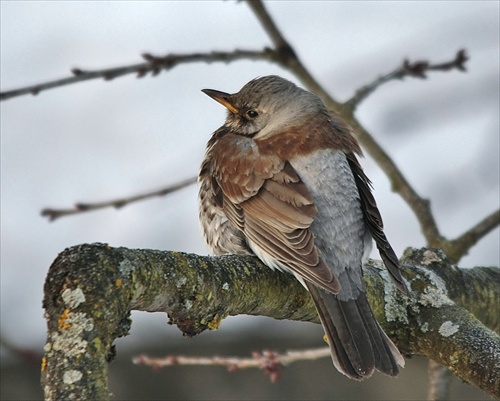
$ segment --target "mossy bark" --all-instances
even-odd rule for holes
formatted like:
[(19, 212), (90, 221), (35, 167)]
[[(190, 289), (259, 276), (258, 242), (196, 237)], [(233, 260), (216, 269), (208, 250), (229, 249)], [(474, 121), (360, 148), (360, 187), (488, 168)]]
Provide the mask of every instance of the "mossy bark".
[[(127, 334), (131, 323), (129, 316), (131, 310), (168, 312), (170, 323), (176, 324), (185, 335), (192, 336), (209, 329), (216, 329), (226, 316), (239, 314), (260, 315), (283, 319), (319, 322), (310, 295), (292, 276), (268, 269), (254, 257), (240, 256), (207, 257), (176, 252), (114, 248), (104, 244), (91, 244), (68, 248), (59, 255), (50, 268), (45, 284), (44, 301), (48, 330), (42, 369), (42, 383), (46, 400), (108, 400), (107, 365), (114, 355), (113, 340)], [(439, 250), (407, 250), (402, 260), (403, 273), (411, 289), (411, 298), (404, 297), (395, 290), (380, 262), (372, 261), (365, 269), (365, 280), (370, 301), (378, 320), (403, 353), (424, 355), (448, 367), (461, 378), (481, 388), (494, 397), (500, 397), (500, 337), (491, 330), (498, 330), (498, 310), (500, 291), (498, 284), (499, 268), (460, 269), (450, 264)], [(478, 319), (492, 329), (486, 328)]]

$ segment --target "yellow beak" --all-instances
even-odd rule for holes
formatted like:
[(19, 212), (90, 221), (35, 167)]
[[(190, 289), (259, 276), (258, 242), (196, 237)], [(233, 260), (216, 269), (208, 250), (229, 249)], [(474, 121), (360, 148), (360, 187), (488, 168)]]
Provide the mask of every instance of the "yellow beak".
[(230, 99), (231, 95), (227, 93), (220, 91), (209, 89), (204, 89), (201, 91), (224, 106), (231, 112), (235, 114), (239, 114), (239, 110), (232, 104)]

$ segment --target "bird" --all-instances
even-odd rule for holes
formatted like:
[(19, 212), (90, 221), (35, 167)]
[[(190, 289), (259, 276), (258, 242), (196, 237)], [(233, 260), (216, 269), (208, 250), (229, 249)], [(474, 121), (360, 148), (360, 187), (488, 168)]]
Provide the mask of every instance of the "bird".
[(398, 376), (399, 366), (404, 367), (404, 358), (377, 322), (367, 299), (363, 276), (363, 265), (368, 259), (374, 240), (395, 287), (404, 294), (409, 293), (401, 274), (398, 258), (384, 234), (382, 219), (373, 196), (370, 182), (357, 159), (363, 154), (350, 126), (336, 113), (329, 110), (318, 96), (279, 76), (272, 75), (254, 78), (234, 94), (211, 89), (201, 91), (227, 108), (226, 121), (209, 139), (199, 174), (199, 219), (205, 242), (214, 255), (234, 254), (255, 255), (269, 268), (293, 275), (309, 292), (313, 299), (329, 345), (334, 366), (350, 379), (362, 380), (371, 376), (375, 370), (389, 376)]

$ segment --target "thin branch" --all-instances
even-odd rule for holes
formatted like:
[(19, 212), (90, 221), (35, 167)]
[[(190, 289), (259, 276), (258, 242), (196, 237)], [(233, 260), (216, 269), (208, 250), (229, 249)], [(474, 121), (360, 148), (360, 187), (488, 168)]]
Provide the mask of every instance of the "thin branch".
[(310, 91), (324, 99), (328, 99), (332, 110), (335, 110), (342, 105), (334, 100), (316, 80), (304, 66), (296, 52), (280, 32), (274, 21), (264, 6), (262, 1), (258, 0), (247, 0), (247, 3), (254, 13), (273, 43), (278, 56), (276, 60), (281, 66), (293, 72)]
[(296, 57), (294, 50), (290, 46), (278, 29), (277, 26), (272, 18), (265, 8), (263, 4), (260, 0), (247, 0), (247, 4), (252, 10), (256, 16), (273, 43), (276, 49), (287, 49), (292, 53), (293, 57)]
[(481, 239), (494, 229), (500, 225), (500, 210), (497, 210), (488, 216), (461, 235), (455, 239), (450, 241), (447, 241), (441, 246), (451, 260), (456, 263)]
[(46, 208), (41, 211), (41, 215), (48, 217), (51, 222), (58, 218), (105, 208), (112, 207), (119, 209), (131, 203), (159, 196), (164, 196), (179, 190), (196, 183), (198, 178), (193, 177), (182, 181), (181, 181), (170, 186), (158, 190), (143, 194), (101, 202), (89, 203), (76, 203), (73, 209), (58, 209)]
[(155, 358), (144, 355), (137, 356), (133, 359), (133, 363), (140, 365), (150, 366), (154, 369), (158, 369), (169, 366), (184, 365), (211, 366), (225, 366), (231, 372), (242, 369), (254, 368), (258, 368), (268, 375), (273, 383), (277, 382), (280, 376), (283, 367), (298, 361), (314, 360), (330, 356), (330, 352), (328, 347), (296, 351), (288, 351), (282, 354), (273, 351), (265, 350), (262, 352), (253, 352), (251, 358), (212, 356), (214, 357), (184, 356), (170, 355), (163, 358)]
[(406, 59), (401, 66), (397, 68), (389, 74), (380, 77), (371, 83), (362, 87), (356, 91), (354, 96), (345, 103), (346, 106), (351, 108), (353, 112), (358, 105), (382, 85), (394, 80), (401, 80), (407, 77), (411, 77), (423, 79), (427, 79), (427, 72), (432, 71), (448, 71), (454, 69), (464, 72), (466, 71), (465, 64), (469, 58), (464, 49), (460, 49), (456, 54), (454, 59), (447, 62), (436, 64), (432, 64), (428, 61), (421, 61), (411, 62)]
[(74, 76), (65, 78), (0, 93), (0, 101), (27, 94), (37, 95), (42, 91), (94, 79), (111, 80), (118, 77), (131, 74), (137, 74), (138, 79), (149, 74), (156, 76), (163, 70), (168, 70), (180, 64), (199, 62), (230, 62), (243, 59), (248, 60), (265, 60), (270, 61), (275, 59), (278, 55), (273, 50), (266, 48), (260, 51), (242, 50), (237, 49), (231, 52), (220, 52), (216, 51), (205, 53), (177, 54), (171, 54), (161, 57), (153, 56), (149, 54), (142, 55), (146, 62), (120, 67), (106, 69), (92, 70), (85, 70), (78, 68), (73, 68), (71, 71)]

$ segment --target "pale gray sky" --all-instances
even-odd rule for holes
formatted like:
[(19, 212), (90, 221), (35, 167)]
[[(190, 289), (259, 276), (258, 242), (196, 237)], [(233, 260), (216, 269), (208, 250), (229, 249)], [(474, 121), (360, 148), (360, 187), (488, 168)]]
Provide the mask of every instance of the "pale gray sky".
[[(66, 218), (50, 223), (38, 214), (43, 207), (69, 207), (76, 201), (96, 201), (148, 191), (196, 175), (210, 133), (223, 123), (225, 110), (200, 92), (204, 87), (233, 92), (255, 76), (277, 74), (293, 79), (286, 71), (264, 62), (243, 61), (230, 64), (196, 64), (179, 66), (156, 77), (137, 80), (131, 76), (109, 82), (92, 81), (1, 102), (1, 334), (21, 347), (40, 346), (46, 338), (41, 303), (44, 279), (49, 266), (59, 252), (70, 245), (97, 241), (119, 246), (163, 249), (206, 253), (198, 228), (196, 191), (194, 186), (168, 197), (135, 204), (118, 211), (112, 209)], [(280, 28), (317, 79), (339, 100), (348, 99), (356, 88), (397, 67), (404, 58), (447, 61), (462, 47), (471, 55), (467, 73), (431, 73), (426, 81), (409, 79), (384, 86), (359, 107), (358, 115), (363, 124), (382, 143), (420, 194), (429, 198), (443, 234), (454, 237), (499, 207), (499, 3), (490, 1), (394, 2), (282, 2), (267, 3)], [(140, 54), (262, 48), (270, 42), (247, 6), (236, 2), (86, 2), (2, 1), (1, 6), (1, 81), (2, 91), (67, 76), (71, 67), (101, 68), (141, 62)], [(424, 242), (412, 213), (397, 195), (393, 194), (384, 175), (369, 158), (361, 161), (375, 186), (375, 194), (384, 218), (387, 234), (399, 255), (407, 246), (422, 247)], [(461, 265), (499, 265), (498, 229), (480, 242)], [(151, 317), (139, 318), (145, 325)]]

